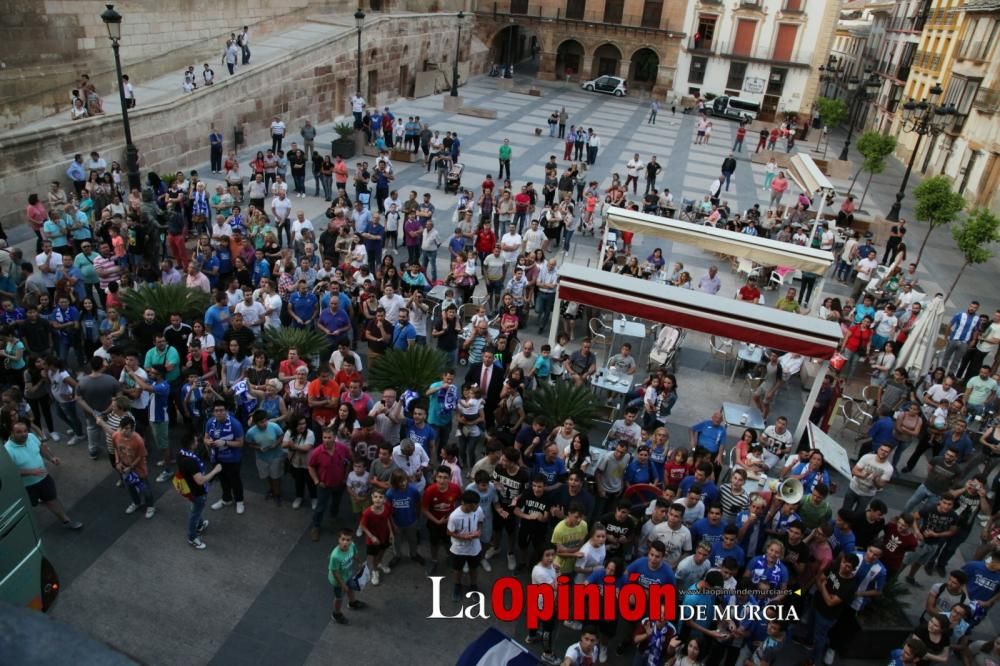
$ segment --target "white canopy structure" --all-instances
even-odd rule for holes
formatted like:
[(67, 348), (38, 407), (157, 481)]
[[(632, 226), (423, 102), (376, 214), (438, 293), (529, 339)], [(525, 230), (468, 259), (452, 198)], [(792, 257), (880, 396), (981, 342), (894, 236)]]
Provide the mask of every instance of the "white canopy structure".
[(822, 275), (835, 262), (832, 252), (792, 244), (665, 217), (621, 208), (611, 208), (608, 217), (608, 226), (628, 231), (653, 235), (705, 250), (748, 259), (763, 265), (788, 267)]

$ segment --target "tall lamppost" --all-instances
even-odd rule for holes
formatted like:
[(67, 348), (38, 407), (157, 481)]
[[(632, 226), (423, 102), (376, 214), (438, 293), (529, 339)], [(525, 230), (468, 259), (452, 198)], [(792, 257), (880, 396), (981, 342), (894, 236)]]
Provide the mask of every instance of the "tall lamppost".
[(361, 97), (361, 78), (362, 58), (361, 37), (366, 14), (359, 8), (354, 14), (357, 30), (357, 47), (356, 70), (356, 93), (357, 97)]
[(834, 82), (835, 82), (840, 71), (835, 64), (832, 62), (825, 66), (821, 65), (818, 69), (820, 73), (820, 80), (823, 85), (823, 97), (829, 97), (829, 85)]
[(460, 54), (462, 20), (464, 19), (464, 13), (460, 10), (457, 15), (458, 23), (458, 29), (456, 47), (455, 60), (453, 66), (453, 72), (450, 96), (454, 97), (458, 97), (458, 80), (459, 76), (458, 69), (458, 65)]
[[(911, 99), (903, 105), (904, 112), (901, 122), (901, 131), (909, 133), (916, 133), (917, 137), (907, 165), (900, 188), (896, 195), (895, 200), (886, 219), (892, 221), (898, 221), (901, 207), (901, 203), (905, 195), (905, 191), (923, 135), (936, 135), (944, 131), (950, 116), (955, 115), (956, 110), (953, 104), (936, 106), (926, 98), (918, 103)], [(929, 91), (932, 99), (941, 96), (944, 89), (937, 82)]]
[(127, 176), (130, 189), (141, 189), (141, 180), (138, 162), (138, 149), (133, 143), (123, 82), (119, 48), (121, 32), (122, 15), (115, 11), (113, 4), (107, 4), (106, 9), (101, 15), (101, 19), (105, 23), (112, 46), (115, 61), (117, 80), (126, 145), (126, 164)]
[(852, 77), (846, 84), (850, 95), (848, 119), (849, 125), (848, 134), (843, 148), (838, 159), (846, 161), (855, 126), (863, 104), (868, 99), (869, 93), (874, 94), (881, 86), (881, 81), (869, 65), (866, 69), (867, 76), (863, 82), (856, 77)]

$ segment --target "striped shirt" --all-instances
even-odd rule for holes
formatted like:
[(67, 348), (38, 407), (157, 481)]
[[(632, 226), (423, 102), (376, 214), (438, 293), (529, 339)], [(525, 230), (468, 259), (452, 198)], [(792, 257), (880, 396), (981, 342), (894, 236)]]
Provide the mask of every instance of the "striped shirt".
[(968, 343), (971, 339), (979, 319), (979, 315), (971, 315), (966, 311), (954, 315), (950, 323), (951, 331), (949, 335), (949, 341)]
[(749, 503), (749, 494), (745, 489), (741, 489), (740, 494), (734, 494), (731, 483), (724, 483), (719, 488), (719, 501), (723, 514), (723, 520), (727, 522), (731, 522), (735, 521), (737, 515), (748, 507)]

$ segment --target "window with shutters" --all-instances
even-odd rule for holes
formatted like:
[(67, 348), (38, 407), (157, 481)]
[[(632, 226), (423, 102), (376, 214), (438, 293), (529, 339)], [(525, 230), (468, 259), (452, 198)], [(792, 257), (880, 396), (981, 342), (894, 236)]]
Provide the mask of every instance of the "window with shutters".
[(660, 0), (645, 0), (643, 7), (642, 21), (641, 24), (643, 27), (654, 28), (659, 28), (662, 14), (663, 4)]
[(778, 96), (782, 95), (788, 70), (783, 68), (772, 68), (769, 77), (766, 92), (767, 95)]
[(571, 19), (582, 20), (584, 16), (586, 0), (567, 0), (566, 11), (566, 18)]
[(604, 22), (607, 23), (619, 25), (622, 23), (624, 0), (606, 0), (604, 12)]
[(703, 56), (693, 56), (691, 62), (688, 79), (689, 83), (698, 84), (702, 84), (704, 81), (705, 73), (707, 66), (707, 58)]
[(792, 60), (798, 28), (798, 24), (790, 24), (782, 23), (779, 24), (774, 46), (773, 59), (780, 62), (788, 62)]
[(742, 89), (747, 67), (747, 63), (743, 62), (732, 61), (730, 64), (726, 87), (738, 91)]
[(747, 56), (751, 55), (756, 25), (756, 21), (749, 19), (739, 19), (737, 25), (732, 51), (732, 55), (740, 55)]

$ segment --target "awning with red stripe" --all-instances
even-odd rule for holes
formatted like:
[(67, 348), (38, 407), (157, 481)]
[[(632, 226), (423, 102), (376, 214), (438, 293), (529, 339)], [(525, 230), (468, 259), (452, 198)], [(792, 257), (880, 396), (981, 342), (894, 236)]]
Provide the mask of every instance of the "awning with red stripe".
[(763, 346), (818, 359), (829, 359), (837, 350), (842, 336), (839, 324), (818, 318), (786, 312), (775, 308), (616, 274), (565, 262), (560, 268), (557, 298), (608, 311)]

